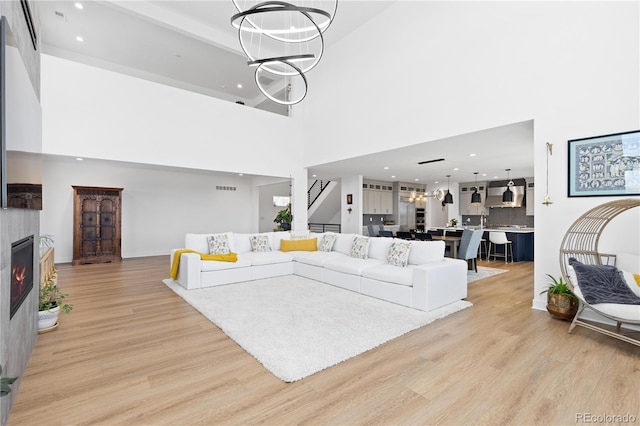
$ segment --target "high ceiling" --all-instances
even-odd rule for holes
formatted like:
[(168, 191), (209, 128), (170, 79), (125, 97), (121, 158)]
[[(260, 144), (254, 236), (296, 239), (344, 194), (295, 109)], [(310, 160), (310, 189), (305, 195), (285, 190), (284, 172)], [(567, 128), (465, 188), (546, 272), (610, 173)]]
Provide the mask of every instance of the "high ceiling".
[[(205, 1), (81, 1), (82, 9), (77, 8), (74, 1), (52, 1), (38, 1), (43, 53), (68, 59), (234, 102), (241, 101), (248, 105), (286, 115), (286, 110), (263, 97), (256, 88), (253, 78), (253, 70), (246, 65), (246, 59), (239, 46), (236, 30), (230, 25), (230, 17), (236, 12), (231, 0)], [(479, 180), (506, 179), (505, 168), (511, 168), (513, 177), (533, 176), (533, 133), (531, 121), (481, 131), (440, 141), (426, 141), (422, 144), (313, 167), (308, 173), (328, 180), (357, 173), (368, 179), (411, 182), (417, 179), (433, 185), (435, 181), (446, 181), (445, 175), (452, 174), (451, 181), (474, 181), (473, 172), (479, 171)], [(325, 55), (330, 55), (330, 46), (379, 13), (395, 1), (341, 0), (332, 26), (325, 33)], [(417, 165), (421, 161), (445, 157), (443, 162)], [(314, 90), (313, 71), (309, 74), (310, 90)]]

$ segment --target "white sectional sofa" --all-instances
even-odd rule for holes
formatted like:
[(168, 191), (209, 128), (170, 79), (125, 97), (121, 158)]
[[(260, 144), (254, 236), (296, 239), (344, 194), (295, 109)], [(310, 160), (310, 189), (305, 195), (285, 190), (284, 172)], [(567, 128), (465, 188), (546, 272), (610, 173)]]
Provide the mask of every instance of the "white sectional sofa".
[[(362, 236), (355, 234), (336, 234), (331, 251), (319, 251), (324, 234), (311, 234), (308, 238), (317, 238), (316, 251), (280, 251), (282, 240), (291, 240), (291, 232), (275, 232), (259, 234), (242, 234), (228, 232), (229, 250), (238, 254), (237, 262), (201, 260), (199, 253), (181, 253), (177, 282), (188, 290), (284, 275), (295, 274), (367, 295), (424, 311), (429, 311), (467, 297), (467, 262), (444, 257), (445, 244), (441, 241), (412, 241), (406, 266), (395, 266), (388, 263), (388, 255), (393, 242), (407, 242), (391, 238), (370, 238), (366, 259), (351, 257), (351, 250), (354, 239)], [(213, 234), (186, 234), (184, 247), (200, 253), (209, 253), (208, 238)], [(268, 236), (271, 251), (253, 253), (250, 239), (252, 235)], [(172, 259), (178, 249), (173, 249), (171, 255)]]

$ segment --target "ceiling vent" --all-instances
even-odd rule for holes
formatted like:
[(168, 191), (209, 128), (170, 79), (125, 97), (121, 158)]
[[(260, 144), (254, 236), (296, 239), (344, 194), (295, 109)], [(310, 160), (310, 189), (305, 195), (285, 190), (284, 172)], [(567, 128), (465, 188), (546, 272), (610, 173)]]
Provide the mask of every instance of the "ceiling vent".
[(234, 186), (221, 186), (217, 185), (216, 188), (216, 190), (221, 191), (236, 191), (237, 188)]

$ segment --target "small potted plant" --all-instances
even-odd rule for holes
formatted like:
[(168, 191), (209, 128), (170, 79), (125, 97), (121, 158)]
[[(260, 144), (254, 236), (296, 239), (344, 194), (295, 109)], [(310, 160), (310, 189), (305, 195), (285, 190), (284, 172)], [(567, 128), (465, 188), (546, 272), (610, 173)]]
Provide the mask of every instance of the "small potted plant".
[(274, 221), (274, 222), (279, 224), (278, 230), (291, 230), (292, 214), (291, 209), (291, 205), (289, 202), (286, 209), (279, 211)]
[(559, 318), (571, 321), (577, 312), (579, 303), (577, 297), (573, 294), (564, 281), (562, 277), (556, 278), (549, 274), (547, 274), (551, 282), (548, 288), (539, 294), (547, 293), (547, 311), (552, 315)]
[(452, 218), (450, 221), (450, 225), (448, 226), (452, 227), (456, 227), (458, 222), (456, 218)]
[[(8, 395), (11, 391), (11, 389), (10, 385), (14, 383), (17, 379), (17, 377), (11, 378), (9, 377), (0, 377), (0, 398), (1, 397)], [(2, 367), (0, 364), (0, 376), (1, 376), (2, 372)]]
[(50, 330), (56, 327), (58, 318), (60, 312), (68, 313), (72, 310), (73, 306), (64, 302), (68, 295), (62, 292), (57, 285), (57, 268), (54, 268), (53, 273), (40, 285), (39, 300), (39, 316), (38, 327), (40, 331), (45, 330)]

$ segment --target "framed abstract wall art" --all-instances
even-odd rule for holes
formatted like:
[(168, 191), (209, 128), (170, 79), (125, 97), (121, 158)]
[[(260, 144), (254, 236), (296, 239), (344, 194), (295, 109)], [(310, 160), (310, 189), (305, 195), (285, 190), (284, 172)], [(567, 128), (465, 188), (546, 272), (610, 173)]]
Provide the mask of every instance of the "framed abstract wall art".
[(568, 197), (615, 196), (629, 196), (640, 195), (640, 130), (571, 140), (568, 141)]

